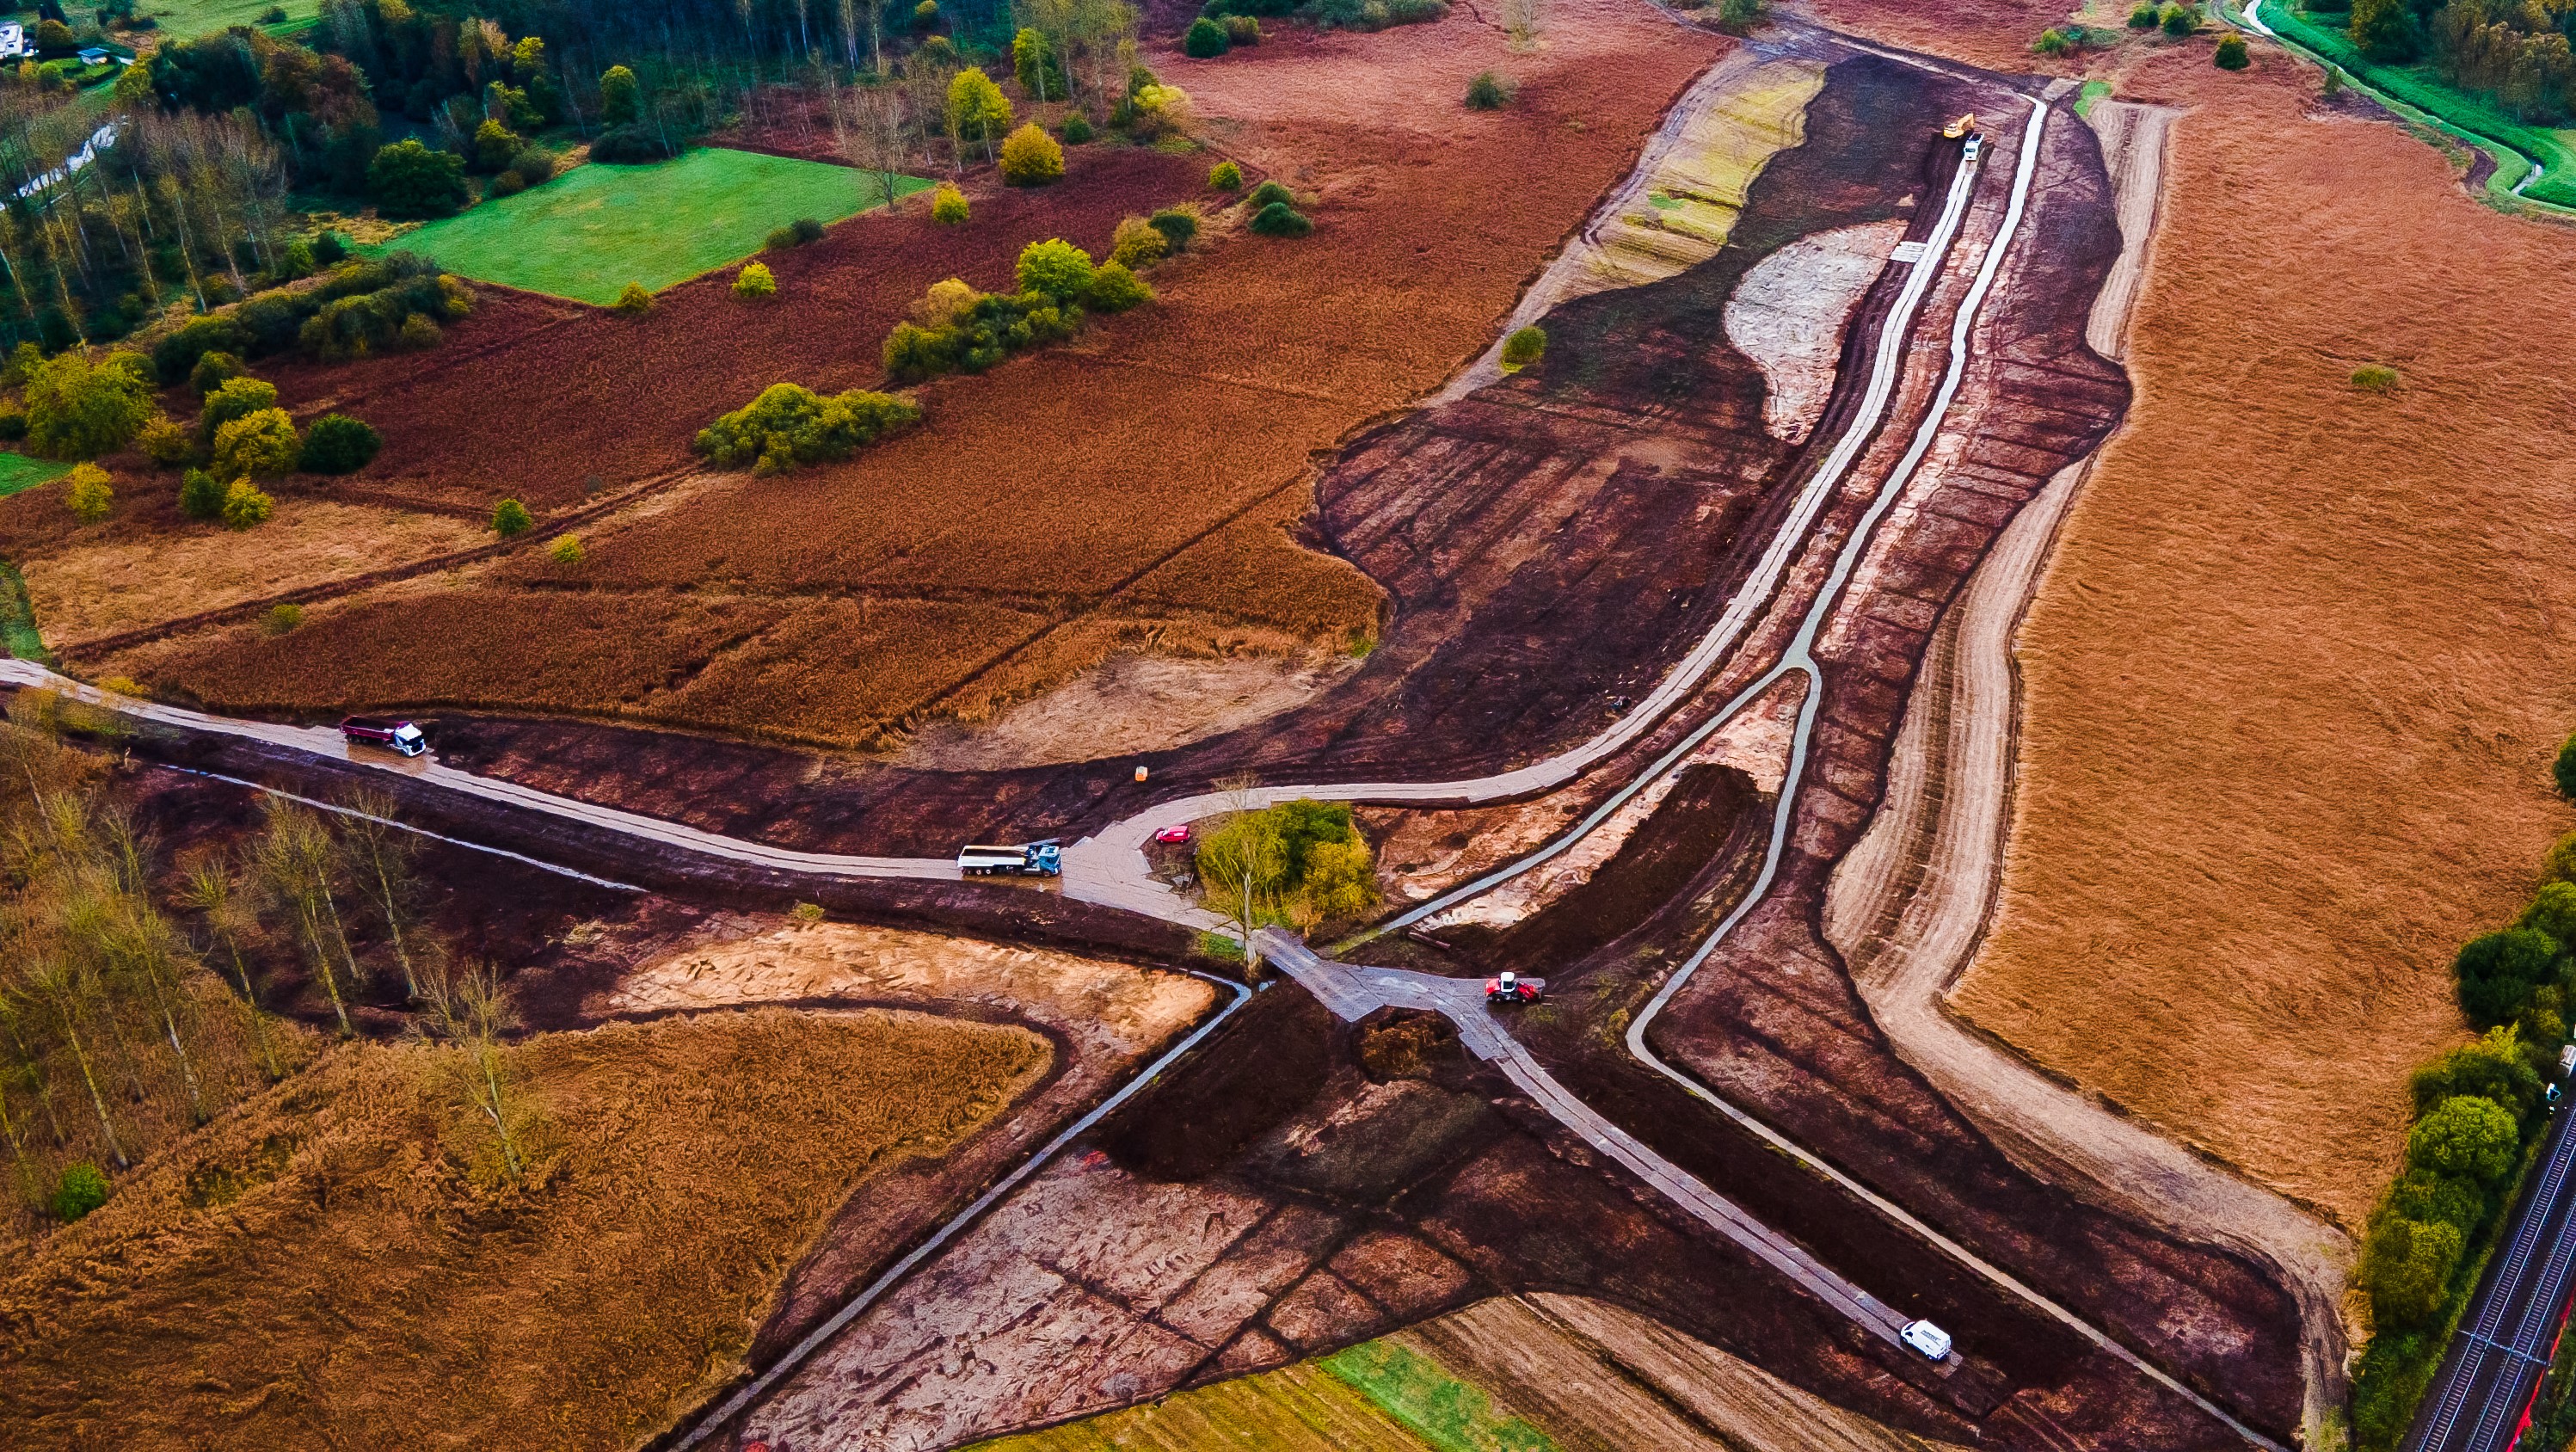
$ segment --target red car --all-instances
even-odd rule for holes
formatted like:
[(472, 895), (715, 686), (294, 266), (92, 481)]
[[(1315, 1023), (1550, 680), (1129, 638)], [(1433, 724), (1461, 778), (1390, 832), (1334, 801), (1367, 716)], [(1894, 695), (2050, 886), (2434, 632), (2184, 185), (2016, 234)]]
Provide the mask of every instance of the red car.
[(1154, 832), (1153, 841), (1163, 844), (1185, 844), (1190, 840), (1191, 828), (1187, 823), (1165, 827)]
[(1485, 993), (1489, 1003), (1522, 1004), (1537, 1002), (1541, 997), (1545, 986), (1544, 980), (1520, 977), (1516, 973), (1507, 971), (1485, 982)]

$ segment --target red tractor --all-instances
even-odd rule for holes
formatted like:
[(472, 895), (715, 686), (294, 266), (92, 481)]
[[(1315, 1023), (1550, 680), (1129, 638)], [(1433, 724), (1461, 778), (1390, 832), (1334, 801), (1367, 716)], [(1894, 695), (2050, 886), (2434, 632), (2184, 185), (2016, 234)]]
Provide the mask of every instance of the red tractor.
[(1526, 1004), (1536, 1002), (1543, 996), (1545, 980), (1522, 977), (1513, 972), (1506, 971), (1486, 981), (1485, 994), (1490, 1004)]

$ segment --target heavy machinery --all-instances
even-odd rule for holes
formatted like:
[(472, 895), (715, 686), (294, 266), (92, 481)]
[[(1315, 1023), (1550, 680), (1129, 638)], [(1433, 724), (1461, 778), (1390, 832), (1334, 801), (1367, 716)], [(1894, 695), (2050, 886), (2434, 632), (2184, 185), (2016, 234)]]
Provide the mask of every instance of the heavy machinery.
[(407, 757), (422, 755), (426, 750), (425, 734), (411, 721), (349, 716), (342, 721), (339, 728), (349, 743), (383, 746)]
[(1976, 117), (1974, 113), (1969, 113), (1958, 118), (1945, 127), (1942, 134), (1946, 139), (1957, 140), (1969, 135), (1975, 131)]
[(1058, 876), (1061, 872), (1061, 849), (1055, 838), (1039, 842), (1019, 845), (967, 845), (960, 849), (957, 858), (958, 870), (966, 876), (1013, 875)]
[(1524, 1004), (1537, 1002), (1543, 995), (1546, 980), (1521, 977), (1512, 971), (1505, 971), (1485, 983), (1485, 994), (1489, 1003), (1504, 1004)]

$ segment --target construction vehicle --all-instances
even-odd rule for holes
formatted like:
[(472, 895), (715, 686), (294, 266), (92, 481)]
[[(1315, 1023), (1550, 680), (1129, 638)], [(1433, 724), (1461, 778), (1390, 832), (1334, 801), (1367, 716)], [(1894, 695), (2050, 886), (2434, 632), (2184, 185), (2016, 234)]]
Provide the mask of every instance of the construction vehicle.
[(1059, 876), (1061, 872), (1061, 849), (1055, 838), (1039, 842), (1019, 845), (968, 845), (961, 848), (957, 857), (958, 870), (965, 876), (1011, 875), (1016, 876)]
[(1946, 139), (1957, 140), (1974, 133), (1976, 125), (1976, 117), (1974, 113), (1969, 113), (1958, 118), (1945, 127), (1942, 134)]
[(349, 716), (342, 721), (339, 729), (349, 743), (383, 746), (407, 757), (418, 756), (427, 751), (425, 735), (412, 721)]
[(1947, 1332), (1929, 1320), (1917, 1319), (1907, 1324), (1899, 1334), (1906, 1345), (1933, 1361), (1938, 1362), (1948, 1358), (1952, 1349), (1952, 1338)]
[(1543, 995), (1546, 980), (1521, 977), (1512, 971), (1505, 971), (1485, 983), (1485, 995), (1489, 1003), (1524, 1004), (1537, 1002)]

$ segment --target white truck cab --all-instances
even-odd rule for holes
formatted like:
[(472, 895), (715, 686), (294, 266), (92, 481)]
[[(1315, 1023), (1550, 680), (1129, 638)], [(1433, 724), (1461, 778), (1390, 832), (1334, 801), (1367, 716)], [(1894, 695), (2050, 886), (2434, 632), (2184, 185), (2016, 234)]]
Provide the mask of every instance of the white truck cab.
[(1919, 1319), (1906, 1324), (1899, 1336), (1908, 1346), (1929, 1359), (1937, 1362), (1946, 1359), (1952, 1351), (1952, 1338), (1947, 1332), (1929, 1320)]

